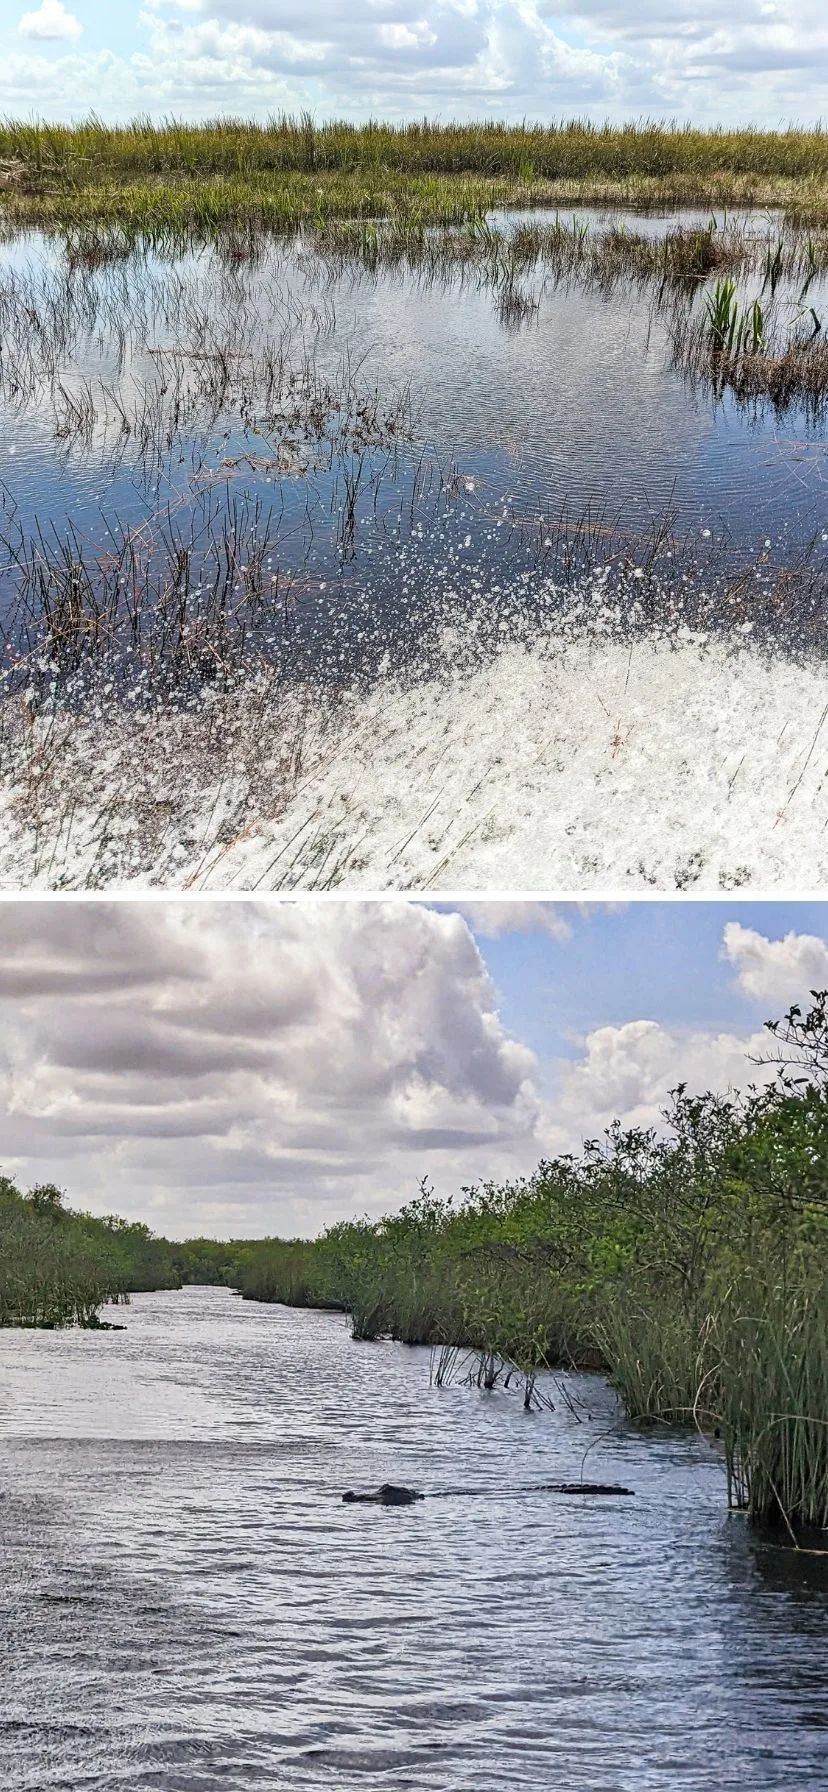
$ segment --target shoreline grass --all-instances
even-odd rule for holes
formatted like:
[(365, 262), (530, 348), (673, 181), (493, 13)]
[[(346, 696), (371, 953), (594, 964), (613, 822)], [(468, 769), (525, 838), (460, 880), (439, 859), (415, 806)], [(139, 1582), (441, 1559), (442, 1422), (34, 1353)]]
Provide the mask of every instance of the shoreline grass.
[(229, 230), (251, 228), (282, 234), (332, 221), (415, 219), (425, 227), (454, 225), (501, 208), (565, 210), (582, 207), (643, 213), (673, 212), (688, 208), (780, 211), (789, 223), (801, 226), (828, 225), (828, 177), (757, 176), (734, 173), (570, 177), (554, 180), (518, 180), (507, 176), (413, 175), (369, 171), (308, 175), (292, 171), (272, 175), (133, 178), (64, 186), (58, 178), (26, 188), (23, 181), (0, 190), (0, 227), (7, 235), (32, 226), (55, 235), (86, 224), (117, 225), (134, 237), (150, 238), (168, 231), (209, 239)]
[(167, 1241), (156, 1239), (144, 1224), (127, 1222), (112, 1214), (105, 1219), (66, 1208), (61, 1190), (50, 1184), (37, 1185), (24, 1196), (11, 1180), (0, 1175), (0, 1326), (51, 1330), (73, 1325), (92, 1330), (100, 1327), (99, 1310), (105, 1303), (127, 1303), (130, 1292), (153, 1288), (173, 1288), (182, 1285)]
[(200, 126), (174, 120), (106, 126), (93, 118), (71, 127), (7, 119), (0, 124), (0, 215), (5, 222), (59, 228), (86, 220), (113, 221), (141, 230), (174, 225), (215, 229), (244, 219), (278, 231), (318, 217), (382, 217), (415, 211), (426, 224), (455, 220), (498, 205), (593, 205), (647, 209), (692, 205), (779, 207), (802, 221), (828, 220), (828, 132), (820, 128), (776, 132), (705, 130), (640, 122), (619, 127), (572, 120), (549, 126), (481, 124), (316, 124), (309, 118), (278, 117), (264, 124), (224, 117)]
[[(465, 1189), (459, 1202), (438, 1200), (424, 1183), (418, 1198), (393, 1215), (332, 1225), (314, 1244), (268, 1240), (244, 1249), (233, 1278), (245, 1298), (295, 1305), (339, 1306), (350, 1314), (353, 1338), (362, 1342), (383, 1337), (434, 1348), (438, 1386), (454, 1376), (489, 1390), (515, 1382), (528, 1410), (538, 1403), (537, 1376), (563, 1367), (599, 1369), (608, 1375), (633, 1422), (695, 1428), (723, 1441), (730, 1503), (754, 1520), (780, 1525), (795, 1545), (811, 1527), (828, 1531), (828, 1299), (822, 1269), (828, 1237), (825, 1167), (828, 1160), (828, 1064), (820, 1063), (817, 1080), (795, 1093), (790, 1081), (741, 1099), (673, 1091), (666, 1134), (612, 1126), (604, 1143), (544, 1164), (527, 1181)], [(813, 1018), (826, 1024), (828, 995), (816, 991), (809, 1017), (792, 1008), (782, 1027), (795, 1055), (811, 1036)]]

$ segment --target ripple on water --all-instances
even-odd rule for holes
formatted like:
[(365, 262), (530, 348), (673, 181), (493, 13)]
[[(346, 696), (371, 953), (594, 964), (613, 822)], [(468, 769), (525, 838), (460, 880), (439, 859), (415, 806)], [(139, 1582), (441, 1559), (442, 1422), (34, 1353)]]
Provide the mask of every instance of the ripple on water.
[[(123, 1334), (0, 1334), (3, 1481), (0, 1776), (8, 1792), (45, 1788), (247, 1792), (252, 1788), (506, 1792), (559, 1785), (578, 1792), (709, 1792), (711, 1785), (772, 1791), (827, 1783), (828, 1751), (824, 1689), (828, 1675), (828, 1578), (750, 1543), (739, 1520), (727, 1520), (721, 1465), (698, 1439), (639, 1435), (621, 1421), (612, 1394), (597, 1377), (574, 1378), (589, 1415), (580, 1422), (564, 1407), (529, 1420), (510, 1397), (430, 1388), (427, 1353), (390, 1344), (353, 1348), (341, 1317), (250, 1305), (219, 1289), (135, 1297)], [(342, 1488), (394, 1477), (431, 1490), (488, 1489), (472, 1501), (458, 1491), (408, 1510), (342, 1506)], [(576, 1476), (587, 1445), (591, 1471), (634, 1487), (634, 1501), (583, 1503), (525, 1490), (536, 1479)]]

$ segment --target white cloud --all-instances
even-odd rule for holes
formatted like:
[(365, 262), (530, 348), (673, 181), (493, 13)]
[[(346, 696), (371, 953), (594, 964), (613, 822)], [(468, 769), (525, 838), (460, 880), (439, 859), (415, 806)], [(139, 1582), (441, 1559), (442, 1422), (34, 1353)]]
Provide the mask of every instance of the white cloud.
[(82, 26), (75, 16), (66, 10), (61, 0), (43, 0), (37, 11), (24, 14), (19, 23), (18, 30), (22, 36), (43, 41), (76, 41), (82, 34)]
[(475, 902), (465, 902), (460, 905), (460, 911), (467, 919), (474, 932), (482, 937), (493, 939), (512, 932), (539, 932), (547, 935), (560, 943), (564, 943), (571, 938), (572, 929), (568, 920), (554, 904), (541, 901), (529, 901), (485, 899)]
[(651, 1020), (633, 1020), (623, 1024), (596, 1028), (585, 1037), (582, 1058), (564, 1070), (557, 1106), (583, 1138), (597, 1136), (618, 1117), (625, 1127), (658, 1127), (669, 1089), (684, 1081), (692, 1091), (742, 1089), (772, 1078), (774, 1070), (759, 1067), (748, 1058), (767, 1050), (768, 1038), (762, 1031), (746, 1037), (733, 1033), (673, 1030)]
[(392, 50), (400, 50), (415, 49), (421, 46), (431, 47), (437, 40), (436, 34), (430, 28), (426, 20), (419, 20), (410, 25), (403, 23), (380, 24), (379, 31), (381, 44)]
[(802, 1001), (811, 989), (828, 988), (828, 946), (824, 940), (812, 935), (790, 932), (780, 940), (771, 940), (737, 922), (730, 922), (723, 928), (722, 955), (736, 968), (738, 989), (750, 998), (775, 1004), (779, 1012), (785, 1010), (795, 1001)]
[[(745, 1088), (776, 1073), (751, 1061), (769, 1049), (766, 1032), (682, 1027), (636, 1016), (633, 986), (627, 1022), (593, 1027), (577, 1046), (577, 1057), (543, 1063), (504, 1027), (484, 961), (468, 927), (476, 915), (489, 934), (536, 924), (562, 938), (554, 905), (475, 903), (464, 914), (408, 903), (218, 903), (4, 904), (0, 992), (0, 1167), (27, 1183), (43, 1178), (65, 1186), (73, 1203), (144, 1218), (167, 1233), (313, 1233), (332, 1219), (364, 1210), (379, 1214), (409, 1197), (425, 1173), (444, 1194), (480, 1178), (510, 1178), (531, 1171), (541, 1157), (578, 1148), (619, 1118), (623, 1126), (658, 1126), (670, 1088), (683, 1081), (694, 1091)], [(785, 1006), (825, 963), (825, 943), (800, 934), (777, 943), (734, 922), (725, 931), (725, 949), (745, 992)]]
[[(73, 116), (93, 106), (112, 118), (174, 110), (199, 118), (220, 108), (264, 117), (273, 110), (309, 108), (317, 117), (421, 116), (547, 119), (579, 113), (596, 119), (641, 116), (777, 125), (791, 118), (813, 122), (822, 114), (828, 67), (828, 15), (816, 0), (690, 0), (642, 0), (631, 10), (608, 0), (316, 0), (311, 7), (298, 0), (145, 0), (134, 53), (28, 60), (6, 56), (0, 67), (0, 99), (9, 109), (30, 110), (34, 92), (39, 110), (50, 116)], [(23, 21), (28, 35), (70, 38), (81, 29), (59, 0), (46, 0)]]
[(542, 1150), (534, 1054), (504, 1031), (485, 966), (462, 917), (404, 905), (217, 905), (13, 905), (3, 907), (5, 961), (0, 970), (0, 1094), (4, 1111), (0, 1148), (4, 1165), (66, 1184), (73, 1201), (151, 1214), (158, 1229), (314, 1231), (331, 1218), (367, 1205), (378, 1212), (410, 1195), (426, 1169), (455, 1186), (472, 1175), (530, 1167)]

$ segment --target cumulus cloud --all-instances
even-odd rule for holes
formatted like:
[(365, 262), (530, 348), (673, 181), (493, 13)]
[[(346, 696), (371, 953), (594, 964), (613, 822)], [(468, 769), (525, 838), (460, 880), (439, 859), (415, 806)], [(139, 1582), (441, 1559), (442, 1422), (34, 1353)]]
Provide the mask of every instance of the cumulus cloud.
[[(770, 1044), (762, 1028), (718, 1031), (636, 1015), (633, 984), (627, 1021), (593, 1027), (560, 1059), (552, 1036), (545, 1062), (506, 1029), (472, 924), (482, 936), (537, 927), (558, 941), (567, 927), (553, 905), (486, 902), (451, 911), (418, 903), (165, 903), (12, 903), (3, 905), (4, 950), (0, 970), (0, 1168), (24, 1181), (56, 1180), (75, 1204), (145, 1218), (159, 1231), (219, 1234), (313, 1233), (335, 1218), (364, 1211), (378, 1214), (410, 1197), (424, 1173), (445, 1193), (477, 1180), (528, 1174), (541, 1157), (579, 1148), (618, 1118), (624, 1126), (658, 1126), (670, 1087), (685, 1081), (692, 1090), (744, 1088), (775, 1073), (754, 1061)], [(809, 983), (827, 981), (828, 949), (820, 939), (792, 934), (777, 942), (733, 921), (724, 929), (723, 950), (744, 993), (783, 1008)]]
[(332, 1217), (365, 1205), (379, 1211), (412, 1193), (426, 1169), (461, 1181), (496, 1168), (529, 1167), (541, 1150), (535, 1055), (504, 1030), (481, 955), (462, 917), (404, 905), (301, 906), (116, 904), (4, 906), (5, 961), (0, 974), (0, 1079), (5, 1117), (0, 1143), (5, 1167), (65, 1183), (75, 1203), (151, 1214), (158, 1229), (314, 1231)]
[(767, 1050), (768, 1038), (761, 1030), (747, 1037), (735, 1033), (669, 1028), (653, 1020), (640, 1019), (617, 1025), (596, 1028), (585, 1037), (582, 1057), (565, 1070), (560, 1090), (559, 1107), (582, 1137), (598, 1136), (617, 1116), (625, 1127), (659, 1127), (669, 1089), (683, 1082), (693, 1091), (743, 1089), (774, 1077), (773, 1067), (759, 1067), (749, 1060)]
[(828, 988), (828, 944), (816, 936), (790, 932), (780, 940), (771, 940), (737, 922), (730, 922), (724, 928), (722, 946), (723, 957), (736, 968), (737, 987), (748, 997), (773, 1003), (781, 1012), (796, 1001), (807, 997), (809, 990)]
[[(792, 117), (814, 121), (821, 115), (828, 64), (828, 23), (817, 0), (698, 0), (643, 0), (631, 9), (607, 0), (319, 0), (311, 7), (294, 0), (145, 0), (132, 53), (41, 59), (40, 71), (11, 56), (0, 65), (0, 97), (6, 104), (28, 107), (34, 90), (41, 110), (69, 116), (106, 100), (108, 117), (175, 110), (203, 117), (218, 107), (265, 116), (276, 109), (310, 109), (316, 116), (457, 117), (550, 118), (576, 114), (617, 119), (644, 114), (709, 122), (778, 124)], [(60, 0), (48, 0), (26, 20), (65, 20), (64, 29), (37, 35), (76, 36), (79, 28)]]
[(492, 899), (460, 904), (460, 911), (468, 920), (474, 932), (481, 937), (493, 939), (512, 932), (531, 932), (544, 934), (562, 944), (570, 939), (572, 931), (570, 922), (557, 906), (547, 902)]
[(21, 35), (33, 39), (45, 41), (76, 41), (82, 34), (82, 26), (75, 16), (66, 10), (61, 0), (43, 0), (38, 10), (24, 14), (20, 20), (18, 30)]

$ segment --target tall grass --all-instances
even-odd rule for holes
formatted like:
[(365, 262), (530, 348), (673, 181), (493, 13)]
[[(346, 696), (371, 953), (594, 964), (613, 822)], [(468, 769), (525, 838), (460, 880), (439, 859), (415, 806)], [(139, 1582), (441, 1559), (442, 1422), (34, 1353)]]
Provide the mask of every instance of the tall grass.
[(438, 1200), (427, 1187), (401, 1213), (332, 1227), (315, 1244), (301, 1246), (301, 1279), (296, 1283), (296, 1246), (267, 1242), (266, 1275), (253, 1245), (239, 1268), (239, 1286), (249, 1297), (341, 1306), (351, 1313), (355, 1337), (387, 1336), (438, 1347), (438, 1380), (446, 1362), (477, 1356), (480, 1386), (496, 1386), (512, 1369), (531, 1398), (536, 1374), (566, 1364), (606, 1369), (632, 1419), (691, 1426), (722, 1437), (732, 1501), (755, 1518), (780, 1523), (795, 1540), (800, 1526), (828, 1527), (828, 1091), (824, 1075), (796, 1089), (785, 1083), (741, 1100), (675, 1091), (664, 1136), (612, 1127), (603, 1145), (588, 1146), (581, 1157), (545, 1162), (529, 1181), (467, 1189), (458, 1203)]
[(349, 124), (283, 116), (262, 124), (230, 117), (199, 125), (173, 119), (108, 126), (93, 118), (71, 127), (8, 118), (0, 126), (0, 208), (11, 218), (69, 223), (87, 218), (117, 218), (145, 231), (164, 221), (212, 226), (250, 217), (279, 229), (316, 216), (385, 216), (393, 209), (415, 211), (425, 222), (466, 215), (499, 203), (529, 204), (550, 194), (620, 204), (657, 205), (674, 203), (779, 204), (815, 220), (828, 214), (828, 133), (821, 128), (772, 132), (665, 126), (644, 121), (619, 127), (574, 119), (551, 125), (472, 123)]
[(73, 1324), (89, 1327), (97, 1325), (99, 1310), (105, 1303), (122, 1301), (134, 1290), (180, 1285), (167, 1241), (154, 1239), (146, 1226), (112, 1217), (104, 1220), (66, 1209), (60, 1191), (50, 1185), (38, 1185), (26, 1197), (5, 1177), (0, 1182), (0, 1326), (16, 1325), (52, 1329)]
[(582, 177), (586, 174), (663, 176), (671, 173), (728, 172), (802, 179), (828, 177), (828, 132), (822, 127), (770, 131), (665, 125), (645, 120), (620, 126), (573, 119), (546, 125), (511, 125), (492, 120), (443, 124), (424, 120), (392, 125), (377, 120), (360, 125), (334, 120), (317, 124), (308, 114), (299, 117), (282, 115), (262, 124), (229, 116), (200, 124), (144, 118), (122, 125), (107, 125), (94, 117), (72, 126), (8, 119), (0, 123), (0, 158), (8, 164), (20, 163), (34, 175), (56, 174), (104, 183), (115, 175), (248, 175), (255, 172), (315, 174), (362, 169), (391, 170), (408, 173), (508, 175), (527, 182), (537, 178)]

